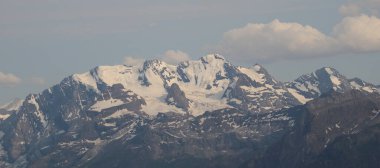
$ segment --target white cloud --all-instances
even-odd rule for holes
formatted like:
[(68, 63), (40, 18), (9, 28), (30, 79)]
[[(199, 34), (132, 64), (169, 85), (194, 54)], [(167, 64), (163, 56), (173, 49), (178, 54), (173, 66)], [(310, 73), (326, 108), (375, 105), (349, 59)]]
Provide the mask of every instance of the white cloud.
[(364, 15), (347, 17), (335, 26), (332, 35), (327, 35), (321, 32), (317, 29), (307, 25), (302, 25), (298, 23), (286, 23), (275, 20), (267, 24), (261, 24), (251, 23), (243, 27), (230, 30), (225, 33), (221, 42), (217, 45), (216, 50), (224, 55), (233, 57), (237, 61), (252, 61), (267, 62), (285, 59), (291, 59), (325, 57), (352, 52), (358, 53), (365, 52), (373, 52), (380, 51), (380, 21), (377, 17)]
[(178, 50), (169, 50), (165, 52), (162, 58), (163, 61), (170, 64), (177, 64), (184, 61), (190, 60), (190, 58), (188, 54), (182, 51)]
[(15, 75), (10, 73), (6, 73), (0, 72), (0, 87), (1, 85), (6, 86), (13, 86), (19, 84), (21, 81), (21, 79)]
[(380, 51), (380, 19), (373, 16), (362, 15), (354, 17), (347, 17), (343, 19), (340, 23), (335, 26), (334, 31), (335, 36), (346, 49), (349, 49), (355, 52), (373, 52)]
[(139, 58), (132, 56), (128, 56), (124, 58), (124, 64), (128, 66), (133, 66), (141, 64), (144, 62), (144, 59)]
[(333, 38), (327, 36), (311, 26), (305, 26), (298, 23), (286, 23), (275, 20), (267, 24), (259, 24), (251, 23), (241, 28), (236, 28), (225, 33), (223, 38), (217, 48), (218, 51), (225, 55), (229, 55), (234, 57), (238, 57), (239, 61), (249, 60), (253, 58), (260, 61), (264, 61), (277, 59), (300, 58), (324, 54), (333, 50), (335, 41)]

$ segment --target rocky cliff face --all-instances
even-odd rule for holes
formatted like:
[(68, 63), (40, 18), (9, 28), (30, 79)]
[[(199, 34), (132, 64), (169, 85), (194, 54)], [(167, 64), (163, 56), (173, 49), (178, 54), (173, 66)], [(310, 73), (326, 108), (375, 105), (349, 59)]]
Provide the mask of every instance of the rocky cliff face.
[[(354, 158), (353, 156), (365, 154), (366, 149), (362, 149), (361, 153), (354, 154), (350, 157), (351, 154), (347, 153), (351, 147), (340, 158), (336, 160), (326, 157), (326, 153), (331, 153), (338, 154), (339, 150), (335, 147), (337, 143), (343, 143), (342, 140), (347, 140), (346, 138), (364, 133), (366, 134), (379, 124), (380, 120), (378, 116), (378, 110), (380, 107), (379, 94), (369, 94), (355, 90), (352, 90), (345, 93), (334, 92), (330, 94), (312, 101), (303, 106), (296, 107), (288, 110), (300, 113), (301, 115), (293, 130), (286, 135), (279, 141), (269, 149), (266, 156), (257, 160), (252, 160), (248, 166), (259, 165), (266, 165), (263, 167), (330, 167), (334, 165), (337, 167), (346, 167), (347, 163), (356, 163), (356, 165), (363, 164), (359, 167), (366, 167), (360, 158)], [(371, 139), (359, 145), (369, 145), (369, 142), (379, 143), (375, 135)], [(343, 163), (342, 158), (350, 158), (353, 160)], [(378, 162), (370, 162), (369, 165), (374, 165)], [(354, 145), (353, 149), (359, 146)], [(352, 165), (348, 167), (357, 167)]]
[(379, 96), (375, 86), (359, 79), (347, 79), (332, 68), (323, 68), (310, 75), (305, 75), (290, 83), (283, 83), (276, 80), (260, 65), (255, 65), (249, 68), (234, 66), (219, 55), (208, 55), (198, 60), (184, 62), (178, 65), (170, 65), (158, 60), (150, 60), (139, 66), (99, 66), (86, 73), (73, 75), (66, 78), (60, 83), (38, 94), (32, 94), (26, 97), (14, 111), (9, 108), (1, 108), (0, 114), (7, 115), (0, 124), (0, 167), (196, 167), (296, 167), (320, 165), (325, 157), (332, 154), (326, 150), (339, 150), (333, 144), (347, 144), (343, 137), (350, 137), (368, 130), (378, 124)]
[(351, 134), (342, 136), (336, 139), (332, 142), (326, 148), (308, 167), (313, 168), (323, 167), (330, 168), (342, 167), (353, 168), (359, 167), (374, 168), (378, 167), (380, 164), (379, 160), (376, 157), (380, 155), (379, 150), (380, 152), (379, 143), (380, 145), (379, 129), (380, 125), (377, 124), (362, 131), (355, 134)]
[(181, 108), (187, 111), (190, 106), (190, 102), (186, 97), (184, 92), (179, 88), (178, 84), (174, 83), (175, 84), (172, 84), (168, 90), (168, 94), (166, 98), (166, 100), (168, 103), (169, 104), (175, 105), (176, 107)]

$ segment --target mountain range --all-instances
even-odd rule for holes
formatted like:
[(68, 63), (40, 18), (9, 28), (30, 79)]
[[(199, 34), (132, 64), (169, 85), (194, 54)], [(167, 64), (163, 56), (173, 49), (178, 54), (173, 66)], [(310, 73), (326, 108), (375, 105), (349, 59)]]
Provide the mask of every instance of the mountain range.
[(22, 100), (17, 100), (0, 107), (0, 167), (234, 167), (257, 167), (261, 168), (294, 167), (377, 167), (380, 163), (376, 156), (380, 156), (380, 110), (380, 87), (357, 78), (349, 79), (332, 67), (325, 67), (304, 75), (291, 82), (282, 82), (275, 79), (263, 66), (256, 64), (250, 67), (234, 66), (219, 54), (210, 54), (196, 60), (182, 62), (177, 65), (171, 65), (159, 60), (147, 60), (142, 65), (129, 66), (125, 65), (99, 66), (85, 73), (71, 75), (59, 83), (37, 94), (31, 94)]

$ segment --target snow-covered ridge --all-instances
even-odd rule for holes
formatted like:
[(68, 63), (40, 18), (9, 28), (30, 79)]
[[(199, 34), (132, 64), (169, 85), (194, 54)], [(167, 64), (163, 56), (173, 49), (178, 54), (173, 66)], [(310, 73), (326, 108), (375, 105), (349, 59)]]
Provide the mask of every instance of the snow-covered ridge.
[[(99, 66), (89, 72), (81, 74), (74, 74), (73, 79), (85, 85), (90, 89), (99, 90), (99, 84), (104, 84), (110, 86), (117, 84), (121, 84), (125, 88), (132, 91), (143, 98), (147, 104), (143, 107), (143, 111), (154, 116), (160, 108), (161, 111), (171, 111), (183, 113), (183, 109), (176, 108), (166, 102), (167, 90), (173, 83), (177, 84), (185, 94), (190, 101), (189, 113), (195, 115), (199, 115), (205, 112), (233, 106), (246, 106), (244, 109), (254, 111), (270, 111), (274, 104), (283, 104), (275, 106), (282, 107), (290, 107), (290, 104), (298, 104), (295, 102), (286, 102), (295, 100), (301, 105), (311, 100), (330, 90), (341, 91), (349, 89), (358, 89), (369, 92), (373, 92), (372, 88), (351, 82), (336, 70), (329, 67), (322, 68), (312, 73), (301, 76), (293, 82), (283, 84), (274, 79), (259, 63), (249, 67), (234, 66), (222, 56), (217, 54), (209, 54), (197, 60), (186, 61), (175, 65), (168, 64), (160, 60), (147, 60), (143, 64), (134, 66), (119, 65), (111, 66)], [(239, 74), (244, 74), (252, 81), (256, 83), (243, 86), (238, 86), (241, 93), (246, 95), (231, 95), (231, 90), (239, 79)], [(277, 101), (282, 98), (285, 102), (281, 103)]]
[(361, 90), (371, 93), (375, 92), (380, 93), (380, 87), (374, 85), (364, 81), (358, 78), (354, 78), (349, 80), (350, 84), (353, 89)]
[(287, 87), (292, 89), (292, 94), (300, 100), (304, 100), (306, 101), (311, 100), (319, 96), (324, 93), (330, 92), (331, 90), (339, 92), (344, 92), (348, 90), (354, 89), (359, 90), (370, 93), (375, 92), (379, 92), (377, 88), (373, 85), (369, 83), (363, 81), (357, 78), (349, 79), (343, 75), (339, 73), (336, 69), (329, 67), (326, 67), (319, 69), (312, 73), (303, 75), (296, 79), (295, 81), (287, 83)]
[(81, 74), (75, 74), (71, 77), (76, 81), (85, 85), (90, 89), (99, 90), (99, 84), (103, 84), (110, 86), (117, 84), (121, 84), (125, 88), (132, 91), (143, 98), (148, 104), (142, 108), (147, 114), (156, 114), (160, 110), (180, 112), (184, 111), (181, 109), (174, 108), (165, 102), (165, 97), (167, 94), (167, 87), (176, 82), (180, 87), (192, 101), (189, 112), (193, 114), (202, 113), (206, 110), (214, 110), (214, 108), (220, 108), (229, 107), (221, 98), (230, 81), (227, 77), (225, 66), (230, 65), (222, 56), (214, 54), (215, 55), (208, 55), (197, 60), (183, 62), (178, 65), (171, 65), (159, 60), (147, 60), (142, 65), (134, 66), (117, 65), (115, 66), (99, 66), (89, 72)]
[[(303, 104), (317, 97), (328, 90), (342, 91), (348, 88), (354, 88), (369, 92), (373, 91), (372, 85), (355, 81), (350, 81), (334, 69), (329, 67), (320, 69), (310, 74), (303, 75), (294, 81), (289, 83), (284, 83), (276, 80), (268, 73), (264, 67), (258, 64), (248, 67), (234, 66), (222, 56), (217, 54), (209, 54), (197, 60), (193, 60), (182, 62), (177, 65), (168, 64), (160, 60), (148, 60), (139, 65), (131, 66), (124, 65), (106, 66), (99, 66), (87, 72), (80, 74), (75, 74), (71, 76), (72, 80), (83, 85), (89, 90), (93, 90), (97, 94), (102, 95), (105, 87), (111, 87), (115, 85), (121, 85), (124, 89), (132, 92), (144, 100), (147, 103), (142, 105), (141, 111), (151, 115), (155, 115), (159, 112), (169, 112), (188, 113), (195, 116), (203, 114), (204, 112), (233, 107), (254, 112), (269, 112), (283, 108), (288, 108), (298, 104)], [(173, 103), (167, 102), (168, 90), (175, 82), (188, 99), (189, 108), (184, 109), (174, 106)], [(90, 105), (88, 110), (101, 112), (104, 109), (122, 105), (127, 102), (120, 101), (111, 97), (108, 100), (103, 97), (92, 105)]]
[[(273, 87), (277, 82), (270, 76), (262, 66), (257, 64), (249, 68), (234, 66), (222, 56), (217, 54), (209, 54), (197, 60), (186, 61), (175, 65), (168, 64), (160, 60), (146, 60), (143, 64), (135, 66), (116, 65), (114, 66), (99, 66), (89, 72), (81, 74), (75, 74), (72, 76), (74, 80), (87, 86), (88, 88), (99, 92), (99, 85), (103, 84), (110, 86), (117, 84), (121, 84), (124, 88), (132, 91), (143, 98), (146, 103), (142, 110), (149, 114), (154, 115), (158, 112), (169, 111), (184, 113), (183, 109), (177, 108), (165, 101), (167, 94), (167, 89), (175, 82), (190, 101), (188, 111), (191, 115), (198, 115), (202, 114), (206, 111), (211, 111), (223, 108), (231, 107), (230, 101), (236, 102), (237, 99), (226, 97), (226, 92), (231, 85), (236, 82), (238, 74), (245, 74), (251, 80), (261, 84), (267, 89), (262, 90), (263, 93), (257, 92), (255, 98), (262, 94), (267, 95), (263, 92), (277, 92), (279, 97), (285, 92), (289, 92), (284, 88), (275, 90)], [(249, 92), (257, 90), (254, 86), (243, 88)], [(251, 110), (255, 111), (259, 107), (253, 106)], [(97, 107), (98, 110), (106, 107)], [(268, 105), (265, 109), (271, 109)], [(273, 102), (276, 98), (277, 97), (273, 97)], [(249, 93), (253, 97), (253, 93)]]

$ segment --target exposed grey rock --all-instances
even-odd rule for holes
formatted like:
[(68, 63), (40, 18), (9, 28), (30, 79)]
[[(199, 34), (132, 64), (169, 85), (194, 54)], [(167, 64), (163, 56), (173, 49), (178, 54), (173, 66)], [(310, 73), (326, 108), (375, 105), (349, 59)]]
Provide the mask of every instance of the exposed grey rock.
[(190, 102), (186, 97), (184, 92), (179, 88), (178, 84), (174, 83), (168, 89), (168, 94), (166, 98), (167, 103), (170, 104), (175, 105), (175, 106), (183, 109), (186, 110), (188, 109), (190, 104), (188, 103)]

